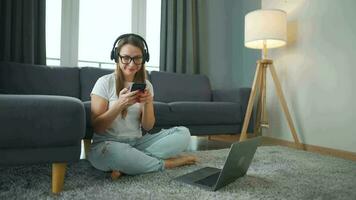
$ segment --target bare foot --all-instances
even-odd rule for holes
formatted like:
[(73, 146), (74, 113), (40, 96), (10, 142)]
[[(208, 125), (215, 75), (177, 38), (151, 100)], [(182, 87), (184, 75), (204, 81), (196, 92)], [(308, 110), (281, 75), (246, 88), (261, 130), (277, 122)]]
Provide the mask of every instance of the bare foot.
[(189, 155), (183, 155), (185, 156), (176, 157), (168, 159), (165, 160), (165, 168), (168, 169), (174, 168), (179, 166), (190, 165), (195, 164), (197, 161), (198, 160), (197, 157)]
[(113, 170), (111, 174), (111, 176), (112, 180), (116, 180), (120, 178), (123, 174), (119, 171), (117, 171)]

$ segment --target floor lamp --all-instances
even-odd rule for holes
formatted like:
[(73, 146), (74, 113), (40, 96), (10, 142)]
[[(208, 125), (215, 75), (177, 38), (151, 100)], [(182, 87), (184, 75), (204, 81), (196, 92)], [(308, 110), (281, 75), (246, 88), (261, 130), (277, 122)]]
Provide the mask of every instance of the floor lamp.
[(254, 129), (254, 134), (256, 135), (261, 132), (261, 128), (269, 128), (266, 110), (266, 73), (269, 68), (275, 87), (277, 95), (286, 118), (295, 143), (298, 148), (301, 148), (301, 146), (285, 99), (282, 90), (280, 82), (273, 64), (273, 60), (267, 58), (267, 50), (271, 48), (276, 48), (286, 45), (287, 22), (287, 16), (285, 11), (274, 9), (265, 10), (267, 9), (260, 10), (256, 10), (249, 13), (245, 16), (245, 46), (249, 48), (258, 49), (262, 49), (262, 59), (258, 60), (255, 74), (244, 121), (240, 138), (240, 142), (247, 138), (247, 130), (251, 115), (256, 95), (258, 94), (256, 119)]

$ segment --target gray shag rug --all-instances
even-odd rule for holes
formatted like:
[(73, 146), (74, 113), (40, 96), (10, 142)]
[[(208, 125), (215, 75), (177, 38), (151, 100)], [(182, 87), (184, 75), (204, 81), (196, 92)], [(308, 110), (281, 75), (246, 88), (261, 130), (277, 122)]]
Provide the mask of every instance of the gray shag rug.
[(201, 162), (196, 165), (182, 167), (161, 172), (132, 176), (124, 176), (115, 182), (111, 180), (108, 173), (101, 172), (91, 167), (88, 161), (84, 160), (68, 165), (63, 192), (58, 196), (50, 194), (51, 186), (51, 165), (46, 164), (10, 167), (0, 167), (0, 199), (130, 199), (249, 199), (356, 199), (356, 162), (278, 146), (263, 146), (258, 148), (253, 161), (248, 171), (247, 175), (226, 186), (215, 192), (209, 191), (172, 180), (175, 177), (206, 166), (222, 168), (229, 149), (190, 152), (188, 153), (198, 156)]

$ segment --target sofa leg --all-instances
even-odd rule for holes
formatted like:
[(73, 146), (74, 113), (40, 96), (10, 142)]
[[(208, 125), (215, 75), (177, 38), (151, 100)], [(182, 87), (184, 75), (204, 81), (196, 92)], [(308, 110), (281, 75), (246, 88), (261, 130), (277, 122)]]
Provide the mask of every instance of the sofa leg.
[(52, 166), (52, 192), (55, 194), (57, 194), (61, 192), (63, 188), (64, 180), (64, 178), (66, 170), (67, 163), (53, 163)]
[(85, 158), (87, 158), (91, 144), (91, 140), (89, 139), (83, 139), (84, 143)]

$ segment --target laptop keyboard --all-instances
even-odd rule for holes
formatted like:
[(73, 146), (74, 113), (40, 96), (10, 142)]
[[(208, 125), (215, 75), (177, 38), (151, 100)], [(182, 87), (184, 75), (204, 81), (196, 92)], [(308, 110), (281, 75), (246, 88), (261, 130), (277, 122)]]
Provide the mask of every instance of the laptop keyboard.
[(208, 186), (211, 187), (215, 185), (220, 174), (220, 172), (218, 172), (216, 173), (211, 175), (207, 177), (197, 181), (195, 183)]

